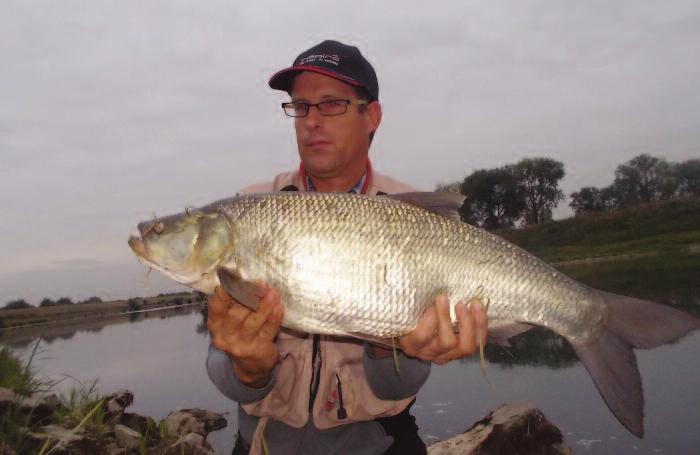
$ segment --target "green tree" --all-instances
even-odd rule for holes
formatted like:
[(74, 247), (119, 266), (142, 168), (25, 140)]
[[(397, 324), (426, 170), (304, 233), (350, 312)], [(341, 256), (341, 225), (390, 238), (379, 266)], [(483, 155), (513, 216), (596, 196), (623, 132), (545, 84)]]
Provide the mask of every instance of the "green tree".
[(3, 308), (6, 309), (18, 309), (32, 307), (32, 306), (23, 299), (19, 299), (17, 300), (13, 300), (7, 303)]
[(505, 227), (512, 227), (516, 220), (520, 218), (524, 207), (523, 201), (519, 193), (518, 181), (507, 167), (495, 169), (486, 169), (478, 170), (466, 177), (461, 186), (461, 193), (467, 197), (460, 211), (460, 215), (464, 221), (489, 229)]
[(435, 191), (438, 192), (442, 192), (459, 193), (461, 192), (461, 188), (462, 182), (459, 182), (443, 183), (436, 185)]
[(130, 312), (137, 311), (141, 309), (141, 305), (140, 304), (141, 300), (137, 298), (131, 298), (127, 300), (128, 311)]
[(70, 298), (66, 297), (61, 297), (56, 301), (56, 305), (69, 305), (73, 304), (73, 302)]
[(564, 198), (564, 194), (559, 188), (559, 182), (565, 175), (563, 163), (549, 158), (528, 158), (522, 160), (513, 166), (511, 171), (517, 179), (525, 205), (524, 220), (526, 225), (534, 225), (551, 220), (553, 208)]
[(615, 179), (612, 186), (615, 194), (616, 206), (622, 207), (644, 203), (649, 203), (670, 198), (674, 196), (678, 187), (678, 181), (674, 167), (665, 160), (646, 154), (641, 154), (628, 162), (617, 167), (615, 174)]
[(596, 212), (611, 211), (614, 201), (614, 195), (611, 187), (606, 187), (602, 189), (595, 187), (583, 187), (577, 192), (571, 193), (572, 202), (569, 205), (574, 211), (576, 215), (578, 215), (589, 212)]
[(56, 305), (56, 302), (49, 298), (45, 298), (43, 299), (42, 299), (39, 305), (41, 307), (45, 307), (52, 306)]
[(700, 197), (700, 159), (691, 159), (676, 165), (675, 171), (678, 182), (678, 188), (680, 196), (689, 196)]

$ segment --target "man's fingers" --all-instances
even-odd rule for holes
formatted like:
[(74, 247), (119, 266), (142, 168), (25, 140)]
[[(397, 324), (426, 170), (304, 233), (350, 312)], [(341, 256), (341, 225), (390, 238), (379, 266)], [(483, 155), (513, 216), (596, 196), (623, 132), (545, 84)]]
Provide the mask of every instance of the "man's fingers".
[(481, 301), (477, 299), (470, 300), (469, 311), (473, 317), (475, 326), (474, 326), (476, 342), (479, 343), (486, 344), (488, 328), (488, 319), (486, 307)]
[[(475, 327), (475, 321), (473, 313), (462, 302), (458, 302), (456, 309), (459, 323), (458, 345), (460, 356), (472, 354), (476, 350), (477, 342)], [(478, 300), (472, 300), (470, 303), (478, 302)]]
[(278, 301), (274, 306), (269, 316), (260, 329), (258, 335), (262, 339), (273, 341), (278, 334), (284, 317), (284, 307), (280, 304), (278, 299)]
[(256, 336), (269, 317), (275, 305), (279, 305), (279, 294), (273, 289), (269, 288), (261, 300), (257, 310), (252, 312), (247, 316), (241, 328), (241, 336), (247, 338), (252, 338)]
[(453, 326), (450, 315), (450, 303), (448, 297), (445, 295), (441, 295), (436, 298), (435, 305), (437, 311), (438, 327), (437, 339), (440, 350), (445, 352), (454, 349), (457, 345), (457, 338), (454, 333)]
[(434, 305), (430, 305), (419, 321), (415, 329), (406, 336), (401, 337), (400, 344), (405, 353), (411, 355), (415, 355), (422, 348), (431, 342), (437, 329), (438, 321)]
[(208, 314), (210, 318), (213, 317), (215, 318), (224, 316), (226, 313), (230, 304), (233, 300), (228, 294), (219, 287), (217, 287), (214, 292), (214, 294), (210, 295), (207, 300), (208, 310)]

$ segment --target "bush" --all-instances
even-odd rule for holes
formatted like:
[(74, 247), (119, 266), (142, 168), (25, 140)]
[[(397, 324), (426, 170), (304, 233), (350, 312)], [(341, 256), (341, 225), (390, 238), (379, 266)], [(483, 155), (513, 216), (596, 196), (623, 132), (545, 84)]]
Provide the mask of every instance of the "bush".
[(4, 307), (4, 309), (18, 309), (31, 307), (33, 306), (29, 304), (23, 299), (17, 299), (19, 300), (14, 300), (7, 303)]
[(73, 303), (73, 302), (70, 298), (66, 297), (61, 297), (56, 301), (56, 305), (72, 305)]
[(40, 302), (39, 306), (41, 307), (45, 307), (52, 306), (56, 305), (56, 302), (49, 298), (45, 298)]
[(83, 304), (87, 304), (98, 303), (102, 303), (102, 299), (98, 297), (94, 296), (78, 303)]
[(130, 298), (127, 302), (129, 312), (130, 311), (137, 311), (141, 309), (141, 305), (140, 304), (139, 299), (134, 298)]

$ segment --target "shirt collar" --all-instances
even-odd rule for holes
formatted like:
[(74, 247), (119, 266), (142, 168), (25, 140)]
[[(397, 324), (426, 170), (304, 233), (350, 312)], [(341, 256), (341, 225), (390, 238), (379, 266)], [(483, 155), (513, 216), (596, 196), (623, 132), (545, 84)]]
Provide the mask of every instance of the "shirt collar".
[[(348, 193), (361, 194), (366, 180), (367, 173), (365, 172), (355, 186), (348, 191)], [(312, 180), (308, 174), (306, 174), (306, 186), (309, 192), (315, 192), (316, 190)]]
[[(368, 159), (366, 171), (359, 180), (347, 193), (360, 194), (367, 194), (372, 174), (372, 168), (371, 163)], [(316, 191), (315, 187), (310, 177), (306, 172), (302, 162), (300, 165), (299, 173), (306, 191)]]

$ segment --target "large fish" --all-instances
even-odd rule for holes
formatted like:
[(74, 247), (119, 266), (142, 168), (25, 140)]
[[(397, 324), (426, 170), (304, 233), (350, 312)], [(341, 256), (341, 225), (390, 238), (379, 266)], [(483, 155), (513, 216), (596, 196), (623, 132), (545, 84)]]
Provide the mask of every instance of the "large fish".
[(142, 262), (193, 288), (210, 294), (219, 283), (235, 298), (254, 309), (259, 297), (259, 283), (264, 281), (279, 291), (285, 310), (283, 326), (305, 332), (351, 336), (375, 341), (405, 334), (412, 330), (428, 305), (442, 292), (448, 295), (452, 303), (451, 314), (455, 321), (454, 303), (477, 295), (489, 301), (489, 331), (495, 341), (532, 325), (545, 326), (566, 338), (577, 352), (611, 411), (634, 435), (643, 436), (643, 392), (633, 348), (650, 348), (672, 342), (700, 326), (698, 319), (669, 307), (592, 289), (573, 280), (523, 250), (494, 235), (459, 221), (457, 210), (463, 197), (444, 193), (410, 193), (380, 197), (332, 193), (287, 193), (241, 195), (179, 214), (139, 224), (140, 237), (131, 236), (128, 243)]

